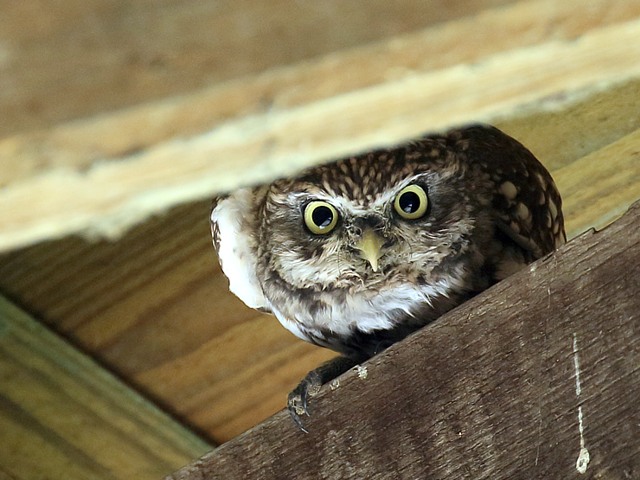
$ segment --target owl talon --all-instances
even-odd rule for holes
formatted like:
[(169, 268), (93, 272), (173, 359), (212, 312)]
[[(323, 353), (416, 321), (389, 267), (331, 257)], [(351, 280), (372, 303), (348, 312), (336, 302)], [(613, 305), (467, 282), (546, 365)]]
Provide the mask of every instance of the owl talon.
[(309, 373), (289, 395), (288, 400), (288, 409), (294, 422), (303, 432), (308, 433), (308, 431), (304, 426), (300, 417), (302, 415), (310, 415), (308, 400), (318, 394), (322, 385), (322, 379), (316, 370), (309, 372)]
[(305, 433), (309, 433), (309, 432), (305, 427), (299, 415), (296, 411), (290, 409), (290, 415), (292, 419), (297, 426), (301, 431)]
[(301, 417), (303, 415), (310, 416), (309, 399), (316, 396), (320, 392), (322, 385), (336, 378), (350, 368), (357, 364), (357, 360), (344, 357), (337, 357), (321, 365), (307, 374), (294, 390), (289, 394), (287, 404), (289, 412), (294, 422), (303, 432), (308, 433), (308, 430), (304, 426)]

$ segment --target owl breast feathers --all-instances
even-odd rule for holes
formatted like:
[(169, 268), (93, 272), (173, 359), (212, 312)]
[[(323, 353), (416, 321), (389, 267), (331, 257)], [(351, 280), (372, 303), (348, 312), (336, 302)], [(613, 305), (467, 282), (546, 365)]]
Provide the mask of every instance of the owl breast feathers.
[(282, 179), (265, 186), (240, 189), (218, 200), (211, 214), (213, 236), (221, 266), (230, 283), (230, 289), (250, 307), (273, 313), (286, 328), (304, 340), (336, 350), (354, 359), (365, 359), (433, 320), (460, 303), (554, 249), (565, 241), (560, 196), (549, 173), (525, 147), (493, 126), (474, 126), (424, 138), (390, 149), (378, 150), (309, 169), (294, 178)]

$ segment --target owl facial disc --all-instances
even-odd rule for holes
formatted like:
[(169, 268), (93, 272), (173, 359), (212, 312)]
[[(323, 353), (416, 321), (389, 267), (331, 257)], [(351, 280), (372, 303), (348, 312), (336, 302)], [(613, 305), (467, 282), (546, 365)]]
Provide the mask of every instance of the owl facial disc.
[(383, 239), (371, 229), (366, 229), (362, 236), (355, 246), (360, 252), (360, 257), (368, 262), (371, 266), (374, 272), (378, 272), (378, 261), (382, 255), (382, 246), (384, 243)]

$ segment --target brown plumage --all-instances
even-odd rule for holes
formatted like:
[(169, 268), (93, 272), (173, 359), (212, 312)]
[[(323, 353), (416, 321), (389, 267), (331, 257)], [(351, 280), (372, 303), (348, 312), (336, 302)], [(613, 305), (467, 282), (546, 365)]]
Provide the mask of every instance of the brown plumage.
[(350, 359), (311, 374), (291, 395), (288, 404), (296, 422), (306, 410), (307, 397), (331, 376), (375, 354), (527, 264), (549, 252), (565, 241), (560, 196), (548, 172), (523, 145), (491, 126), (473, 126), (438, 135), (431, 135), (391, 149), (378, 150), (309, 169), (294, 178), (277, 180), (270, 185), (241, 189), (218, 201), (212, 212), (212, 231), (222, 267), (230, 281), (230, 288), (249, 306), (274, 313), (281, 323), (300, 338), (338, 351)]

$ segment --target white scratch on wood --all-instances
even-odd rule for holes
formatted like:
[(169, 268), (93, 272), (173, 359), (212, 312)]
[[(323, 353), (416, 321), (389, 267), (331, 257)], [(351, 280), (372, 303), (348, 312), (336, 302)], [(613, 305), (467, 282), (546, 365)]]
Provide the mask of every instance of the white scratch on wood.
[(537, 467), (539, 459), (541, 442), (540, 440), (542, 437), (542, 416), (541, 407), (539, 403), (538, 414), (539, 419), (538, 426), (538, 439), (536, 451), (536, 455), (534, 465), (535, 466)]
[[(576, 464), (576, 469), (580, 474), (584, 474), (587, 470), (590, 459), (590, 455), (585, 445), (582, 405), (578, 405), (578, 426), (580, 438), (580, 449)], [(575, 374), (576, 390), (576, 395), (580, 404), (581, 389), (580, 372), (580, 367), (577, 340), (577, 335), (574, 331), (573, 336), (573, 354)]]
[(578, 351), (577, 346), (577, 335), (574, 331), (573, 336), (573, 354), (575, 374), (576, 390), (576, 396), (579, 398), (581, 394), (580, 367)]

